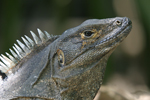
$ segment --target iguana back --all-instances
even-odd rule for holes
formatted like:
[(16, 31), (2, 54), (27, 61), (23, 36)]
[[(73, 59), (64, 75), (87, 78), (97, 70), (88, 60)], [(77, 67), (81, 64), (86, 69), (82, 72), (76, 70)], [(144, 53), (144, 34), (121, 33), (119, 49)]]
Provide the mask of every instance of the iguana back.
[(14, 44), (13, 49), (15, 50), (9, 49), (13, 56), (7, 53), (5, 54), (9, 57), (2, 55), (0, 57), (1, 60), (0, 65), (0, 73), (3, 80), (0, 81), (0, 99), (3, 100), (10, 100), (8, 99), (15, 100), (92, 100), (96, 94), (102, 83), (103, 78), (108, 58), (113, 51), (129, 33), (131, 29), (131, 22), (128, 18), (124, 17), (115, 17), (117, 18), (100, 19), (102, 20), (95, 19), (87, 20), (77, 27), (66, 30), (62, 35), (56, 36), (52, 36), (45, 32), (44, 33), (38, 29), (39, 39), (32, 31), (31, 33), (33, 37), (34, 41), (30, 39), (30, 38), (26, 36), (21, 38), (25, 44), (24, 44), (18, 40), (17, 41), (19, 45)]

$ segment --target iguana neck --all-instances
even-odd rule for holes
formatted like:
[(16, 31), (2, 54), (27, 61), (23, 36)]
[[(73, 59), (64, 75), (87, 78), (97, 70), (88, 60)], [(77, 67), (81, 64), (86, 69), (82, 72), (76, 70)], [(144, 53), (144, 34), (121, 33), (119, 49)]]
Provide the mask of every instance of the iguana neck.
[[(68, 84), (61, 83), (57, 83), (60, 84), (59, 89), (60, 87), (61, 100), (89, 100), (93, 100), (93, 99), (97, 93), (97, 92), (102, 84), (103, 79), (105, 70), (107, 64), (107, 60), (108, 56), (106, 56), (102, 57), (98, 62), (96, 62), (88, 69), (82, 74), (82, 77), (79, 76), (81, 75), (78, 75), (74, 77), (71, 77), (75, 79), (71, 80), (73, 79), (68, 79), (66, 83), (72, 83), (69, 87), (67, 86)], [(78, 80), (78, 82), (75, 81)], [(77, 78), (78, 77), (80, 78)]]

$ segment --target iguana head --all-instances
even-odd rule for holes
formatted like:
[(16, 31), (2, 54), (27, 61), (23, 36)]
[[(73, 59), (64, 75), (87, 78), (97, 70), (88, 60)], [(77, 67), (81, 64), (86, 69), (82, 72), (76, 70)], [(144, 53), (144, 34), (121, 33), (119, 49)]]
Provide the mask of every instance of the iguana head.
[(76, 97), (76, 95), (82, 95), (81, 98), (83, 98), (87, 95), (93, 95), (93, 97), (99, 88), (102, 81), (106, 65), (107, 60), (109, 56), (112, 52), (128, 34), (130, 32), (131, 28), (131, 22), (128, 18), (124, 17), (123, 18), (119, 17), (107, 19), (100, 20), (96, 19), (88, 20), (84, 22), (80, 25), (74, 28), (65, 31), (59, 39), (58, 38), (57, 45), (57, 52), (54, 56), (54, 66), (53, 64), (54, 71), (52, 74), (52, 76), (55, 81), (60, 88), (62, 95), (66, 95), (67, 94), (73, 97)]

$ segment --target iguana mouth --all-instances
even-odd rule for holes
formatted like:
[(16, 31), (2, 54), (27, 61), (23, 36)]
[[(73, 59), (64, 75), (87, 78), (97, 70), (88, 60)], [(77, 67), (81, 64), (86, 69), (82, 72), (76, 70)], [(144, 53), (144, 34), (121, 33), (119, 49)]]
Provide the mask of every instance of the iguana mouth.
[(118, 28), (117, 31), (114, 33), (113, 31), (112, 34), (107, 34), (103, 39), (98, 42), (97, 43), (95, 46), (95, 48), (103, 48), (104, 46), (108, 47), (106, 46), (112, 47), (110, 46), (115, 46), (115, 44), (118, 44), (123, 41), (124, 38), (128, 35), (131, 30), (132, 26), (132, 22), (130, 21), (131, 20), (125, 17), (123, 20), (123, 24), (121, 25), (124, 26), (120, 28), (118, 32)]

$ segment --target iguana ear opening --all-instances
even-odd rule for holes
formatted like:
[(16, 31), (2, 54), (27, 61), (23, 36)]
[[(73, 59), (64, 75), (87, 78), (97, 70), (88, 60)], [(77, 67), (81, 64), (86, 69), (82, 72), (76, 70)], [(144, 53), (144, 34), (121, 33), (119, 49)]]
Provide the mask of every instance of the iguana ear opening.
[(64, 54), (62, 50), (58, 49), (57, 52), (58, 57), (58, 61), (60, 65), (64, 65), (65, 61)]

